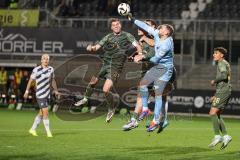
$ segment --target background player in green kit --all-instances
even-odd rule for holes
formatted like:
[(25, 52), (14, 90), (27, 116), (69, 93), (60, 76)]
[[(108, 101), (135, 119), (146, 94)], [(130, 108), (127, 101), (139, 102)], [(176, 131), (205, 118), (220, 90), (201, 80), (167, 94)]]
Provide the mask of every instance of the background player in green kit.
[[(221, 116), (220, 115), (224, 108), (227, 104), (231, 94), (231, 86), (230, 82), (231, 74), (231, 69), (229, 64), (225, 59), (227, 52), (228, 51), (224, 48), (222, 47), (218, 47), (214, 49), (214, 51), (213, 58), (216, 63), (217, 61), (217, 72), (216, 79), (211, 81), (211, 86), (216, 86), (216, 90), (215, 94), (212, 98), (212, 106), (210, 110), (209, 114), (211, 117), (213, 125), (213, 128), (215, 136), (209, 147), (213, 147), (217, 145), (218, 143), (223, 142), (221, 149), (224, 149), (232, 139), (231, 136), (227, 135), (227, 133), (224, 122)], [(223, 136), (223, 138), (220, 134), (220, 130)]]
[(121, 72), (127, 57), (126, 51), (132, 46), (136, 47), (138, 53), (141, 53), (142, 51), (141, 47), (135, 39), (134, 36), (129, 33), (122, 31), (121, 26), (121, 24), (119, 20), (114, 18), (115, 19), (111, 19), (110, 23), (112, 32), (104, 37), (98, 44), (94, 45), (88, 45), (87, 47), (87, 51), (96, 51), (100, 49), (101, 48), (103, 48), (104, 52), (103, 61), (103, 65), (97, 77), (93, 76), (87, 88), (83, 99), (75, 103), (75, 106), (79, 106), (87, 103), (89, 98), (91, 95), (93, 91), (94, 86), (98, 83), (100, 77), (106, 79), (103, 87), (103, 91), (105, 95), (106, 99), (106, 104), (108, 108), (108, 113), (106, 118), (106, 122), (110, 122), (114, 114), (115, 110), (113, 99), (114, 99), (113, 95), (110, 92), (110, 90), (115, 82), (116, 82)]
[[(154, 44), (153, 38), (149, 35), (143, 30), (139, 28), (138, 29), (138, 35), (141, 36), (139, 40), (139, 42), (142, 48), (142, 54), (139, 54), (134, 57), (134, 58), (139, 56), (143, 57), (142, 70), (142, 74), (144, 75), (151, 67), (151, 62), (150, 64), (149, 59), (155, 55), (154, 46), (153, 48)], [(134, 113), (141, 113), (142, 109), (142, 103), (140, 95), (138, 95), (137, 98), (136, 107)], [(155, 27), (157, 26), (156, 22), (150, 19), (148, 19), (144, 22), (153, 27)]]
[[(134, 56), (134, 58), (141, 57), (142, 57), (143, 60), (142, 65), (142, 75), (143, 75), (151, 68), (151, 64), (149, 61), (149, 59), (155, 55), (154, 44), (153, 38), (146, 32), (143, 30), (139, 28), (138, 29), (138, 34), (140, 37), (139, 42), (142, 48), (142, 54), (138, 54)], [(140, 95), (138, 94), (137, 96), (136, 103), (134, 111), (131, 115), (131, 119), (123, 126), (123, 130), (125, 131), (133, 129), (137, 127), (138, 125), (137, 119), (138, 121), (139, 119), (139, 115), (142, 111), (142, 101)], [(147, 24), (155, 28), (157, 27), (156, 22), (150, 19), (146, 19), (148, 20), (143, 21)]]

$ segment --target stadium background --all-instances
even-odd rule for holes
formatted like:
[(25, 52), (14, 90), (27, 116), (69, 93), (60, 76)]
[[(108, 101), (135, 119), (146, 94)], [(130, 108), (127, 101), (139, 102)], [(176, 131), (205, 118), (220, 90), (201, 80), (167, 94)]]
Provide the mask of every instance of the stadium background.
[[(39, 56), (45, 52), (51, 54), (51, 65), (56, 68), (62, 65), (71, 58), (79, 55), (88, 54), (85, 49), (88, 44), (94, 43), (109, 32), (109, 23), (108, 21), (110, 17), (117, 17), (121, 19), (124, 30), (131, 32), (138, 38), (136, 33), (136, 29), (125, 17), (120, 17), (117, 13), (117, 5), (121, 2), (126, 2), (130, 4), (133, 13), (136, 18), (142, 19), (151, 18), (159, 23), (169, 23), (173, 25), (175, 29), (174, 41), (175, 45), (175, 65), (178, 71), (177, 86), (177, 91), (170, 95), (169, 99), (171, 104), (170, 111), (204, 113), (206, 113), (210, 106), (209, 97), (212, 95), (214, 88), (209, 86), (209, 81), (215, 77), (215, 68), (212, 61), (213, 47), (222, 46), (228, 49), (228, 59), (232, 66), (232, 82), (234, 93), (225, 113), (238, 115), (240, 107), (239, 89), (240, 83), (239, 79), (240, 75), (239, 54), (240, 50), (239, 41), (240, 34), (239, 30), (240, 22), (239, 18), (240, 10), (240, 2), (236, 0), (183, 0), (179, 1), (175, 0), (149, 0), (147, 4), (140, 0), (124, 1), (112, 0), (94, 0), (90, 2), (82, 0), (55, 0), (51, 1), (43, 0), (2, 0), (0, 5), (1, 7), (0, 56), (0, 66), (5, 68), (7, 74), (6, 87), (0, 87), (5, 90), (6, 98), (2, 97), (0, 102), (2, 107), (9, 107), (9, 103), (11, 108), (15, 108), (18, 103), (23, 101), (21, 97), (30, 73), (33, 67), (39, 64)], [(34, 99), (27, 102), (23, 102), (23, 108), (28, 108), (30, 104), (35, 104)], [(77, 78), (69, 77), (72, 84), (78, 82)], [(69, 72), (71, 67), (65, 67), (65, 72)], [(16, 69), (19, 70), (17, 74)]]
[[(0, 0), (0, 66), (4, 68), (6, 72), (1, 72), (0, 78), (5, 82), (0, 84), (1, 95), (0, 102), (0, 159), (4, 160), (49, 159), (121, 159), (141, 159), (145, 160), (149, 159), (198, 160), (202, 159), (223, 160), (229, 159), (234, 160), (240, 159), (239, 146), (239, 120), (234, 118), (239, 118), (240, 102), (240, 61), (239, 57), (240, 47), (240, 0), (133, 0), (129, 1), (117, 0)], [(109, 125), (104, 123), (105, 116), (95, 118), (88, 121), (79, 121), (77, 114), (62, 118), (50, 111), (51, 128), (53, 132), (54, 139), (47, 139), (42, 125), (38, 130), (39, 137), (31, 137), (27, 132), (37, 111), (37, 106), (33, 97), (24, 102), (21, 97), (25, 89), (26, 83), (33, 67), (39, 64), (41, 54), (47, 52), (51, 57), (51, 64), (56, 70), (57, 80), (60, 88), (67, 89), (67, 92), (77, 92), (83, 88), (71, 86), (67, 84), (78, 84), (86, 64), (88, 64), (90, 73), (96, 72), (100, 65), (99, 56), (90, 56), (85, 49), (88, 44), (94, 43), (109, 32), (109, 17), (116, 17), (121, 19), (124, 30), (131, 32), (137, 37), (137, 28), (124, 18), (117, 14), (117, 5), (122, 2), (128, 2), (135, 17), (143, 20), (147, 18), (155, 19), (159, 23), (171, 23), (175, 29), (174, 41), (175, 45), (175, 65), (177, 69), (177, 89), (169, 97), (169, 111), (173, 113), (169, 118), (170, 124), (162, 134), (147, 134), (143, 125), (131, 132), (122, 132), (121, 127), (129, 118), (119, 113)], [(229, 133), (233, 138), (233, 142), (223, 152), (217, 148), (212, 150), (207, 147), (213, 135), (209, 118), (192, 116), (200, 114), (206, 116), (211, 105), (209, 100), (214, 91), (209, 82), (214, 78), (216, 69), (212, 61), (213, 47), (222, 46), (228, 49), (229, 53), (228, 59), (232, 67), (232, 75), (233, 95), (224, 113), (225, 116), (230, 115), (231, 119), (225, 119), (227, 124)], [(137, 72), (141, 66), (129, 62), (125, 67), (123, 74), (128, 73), (130, 68)], [(124, 77), (120, 80), (125, 83), (119, 88), (128, 89), (128, 82)], [(126, 96), (124, 91), (119, 90), (124, 99), (124, 95), (133, 105), (131, 94)], [(102, 98), (101, 94), (95, 94), (98, 100)], [(122, 102), (120, 107), (125, 106)], [(137, 82), (133, 79), (131, 83)], [(68, 75), (67, 80), (64, 75)], [(34, 90), (31, 95), (34, 96)], [(80, 66), (77, 70), (73, 70)]]

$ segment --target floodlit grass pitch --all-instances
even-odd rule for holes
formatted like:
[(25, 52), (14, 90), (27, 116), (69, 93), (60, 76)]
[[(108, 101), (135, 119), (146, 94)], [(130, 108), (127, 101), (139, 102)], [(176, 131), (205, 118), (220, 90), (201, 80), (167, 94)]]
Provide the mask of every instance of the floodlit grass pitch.
[(61, 120), (51, 113), (50, 116), (50, 124), (54, 138), (47, 138), (42, 123), (38, 130), (39, 137), (31, 136), (28, 131), (37, 112), (31, 111), (16, 111), (0, 110), (0, 160), (28, 160), (37, 159), (41, 160), (50, 159), (84, 159), (123, 160), (148, 160), (161, 159), (166, 160), (170, 159), (177, 160), (211, 160), (229, 160), (240, 159), (240, 152), (239, 148), (240, 142), (240, 135), (239, 120), (229, 119), (225, 120), (229, 133), (234, 139), (224, 151), (220, 150), (220, 145), (213, 149), (209, 149), (207, 145), (211, 142), (213, 135), (210, 118), (193, 118), (192, 120), (186, 117), (170, 117), (170, 124), (161, 134), (151, 133), (147, 133), (143, 123), (139, 123), (142, 125), (133, 131), (125, 132), (121, 130), (122, 125), (127, 121), (122, 115), (117, 115), (109, 125), (104, 122), (106, 116), (88, 121), (69, 122)]

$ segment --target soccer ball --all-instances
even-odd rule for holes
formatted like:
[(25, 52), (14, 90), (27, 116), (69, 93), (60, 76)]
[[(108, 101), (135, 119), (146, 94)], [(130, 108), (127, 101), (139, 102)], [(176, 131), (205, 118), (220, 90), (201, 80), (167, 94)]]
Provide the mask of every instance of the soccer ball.
[(130, 8), (129, 4), (125, 3), (122, 3), (118, 5), (118, 12), (121, 16), (125, 16), (130, 12)]

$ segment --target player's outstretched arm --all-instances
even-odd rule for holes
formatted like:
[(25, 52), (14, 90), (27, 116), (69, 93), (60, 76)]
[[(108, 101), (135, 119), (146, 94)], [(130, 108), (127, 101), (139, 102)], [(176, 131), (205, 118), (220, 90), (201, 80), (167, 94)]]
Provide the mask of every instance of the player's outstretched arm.
[(132, 16), (132, 13), (128, 13), (127, 18), (130, 20), (136, 25), (150, 34), (154, 36), (158, 36), (158, 30), (156, 30), (152, 27), (148, 25), (144, 22), (136, 19)]

